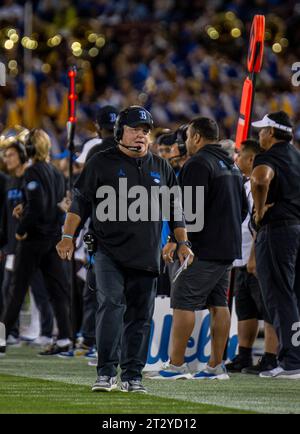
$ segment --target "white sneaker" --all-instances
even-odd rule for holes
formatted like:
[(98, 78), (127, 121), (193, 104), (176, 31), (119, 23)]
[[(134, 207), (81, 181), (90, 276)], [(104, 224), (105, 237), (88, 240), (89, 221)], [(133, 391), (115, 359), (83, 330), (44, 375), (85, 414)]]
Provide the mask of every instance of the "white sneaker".
[(44, 346), (51, 345), (53, 343), (53, 339), (49, 337), (45, 336), (39, 336), (31, 342), (31, 345), (36, 346)]
[(147, 378), (152, 379), (174, 380), (181, 379), (192, 379), (192, 376), (186, 363), (184, 363), (180, 366), (176, 366), (170, 363), (170, 361), (166, 361), (162, 366), (162, 369), (153, 375), (147, 377)]
[(18, 338), (16, 338), (12, 335), (8, 335), (6, 342), (6, 344), (12, 346), (16, 347), (20, 347), (21, 346), (20, 339)]
[(30, 342), (34, 341), (39, 335), (39, 332), (36, 333), (34, 330), (26, 329), (28, 330), (24, 330), (24, 332), (20, 335), (20, 339), (23, 341)]
[(197, 380), (208, 379), (215, 380), (213, 379), (220, 380), (229, 380), (230, 378), (224, 365), (220, 364), (213, 368), (208, 365), (207, 365), (205, 369), (194, 374), (193, 379)]
[(300, 369), (296, 370), (285, 370), (281, 367), (279, 366), (269, 371), (264, 371), (259, 374), (260, 377), (265, 378), (270, 378), (289, 379), (300, 379)]

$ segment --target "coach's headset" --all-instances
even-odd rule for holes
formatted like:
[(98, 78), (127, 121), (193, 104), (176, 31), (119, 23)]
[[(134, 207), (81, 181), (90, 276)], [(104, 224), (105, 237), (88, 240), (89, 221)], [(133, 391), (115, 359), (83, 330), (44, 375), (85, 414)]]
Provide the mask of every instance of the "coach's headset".
[(28, 158), (32, 158), (35, 156), (36, 152), (36, 149), (33, 140), (34, 135), (37, 130), (37, 128), (33, 128), (35, 129), (30, 130), (25, 141), (25, 146), (26, 154)]
[(178, 144), (179, 156), (181, 157), (187, 154), (186, 139), (187, 141), (187, 133), (188, 125), (186, 124), (184, 124), (177, 129), (176, 134), (176, 143)]
[(178, 148), (179, 153), (177, 155), (173, 155), (171, 158), (169, 155), (168, 159), (169, 161), (180, 158), (186, 155), (187, 153), (187, 149), (186, 145), (187, 135), (188, 124), (183, 124), (185, 125), (180, 126), (174, 133), (162, 135), (157, 140), (158, 144), (164, 144), (168, 146), (170, 146), (176, 143)]
[(121, 111), (118, 116), (115, 123), (114, 128), (114, 135), (115, 139), (119, 144), (121, 146), (126, 148), (131, 151), (140, 152), (141, 148), (140, 146), (134, 147), (124, 145), (120, 143), (123, 135), (124, 127), (126, 125), (133, 128), (143, 124), (148, 125), (150, 129), (153, 129), (154, 124), (153, 119), (151, 115), (144, 107), (135, 105), (127, 108)]

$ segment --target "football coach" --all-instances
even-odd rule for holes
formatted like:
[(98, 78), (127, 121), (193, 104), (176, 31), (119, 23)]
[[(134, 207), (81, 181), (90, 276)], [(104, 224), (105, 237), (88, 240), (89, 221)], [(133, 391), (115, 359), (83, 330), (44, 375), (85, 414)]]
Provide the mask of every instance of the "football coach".
[[(95, 267), (98, 307), (96, 315), (96, 342), (98, 354), (97, 379), (92, 388), (93, 391), (111, 391), (118, 388), (117, 377), (117, 366), (121, 366), (121, 392), (147, 392), (142, 383), (142, 370), (146, 364), (151, 323), (156, 292), (156, 280), (159, 273), (162, 214), (161, 200), (157, 197), (153, 200), (152, 187), (178, 188), (175, 174), (167, 162), (149, 151), (150, 132), (153, 127), (152, 115), (145, 108), (138, 106), (130, 106), (120, 112), (115, 124), (114, 135), (118, 146), (96, 154), (89, 160), (75, 185), (73, 202), (66, 219), (62, 239), (56, 247), (61, 258), (70, 260), (74, 250), (74, 236), (78, 227), (91, 214), (98, 245), (95, 257)], [(193, 254), (189, 247), (180, 200), (170, 200), (170, 224), (178, 243), (178, 255), (182, 263), (189, 255), (189, 262), (193, 261)], [(146, 210), (154, 205), (158, 209), (159, 218), (154, 219), (145, 217)], [(149, 195), (147, 200), (133, 200), (141, 188)], [(130, 218), (130, 212), (136, 207), (144, 215), (139, 218)], [(108, 217), (104, 218), (105, 212), (109, 209)]]

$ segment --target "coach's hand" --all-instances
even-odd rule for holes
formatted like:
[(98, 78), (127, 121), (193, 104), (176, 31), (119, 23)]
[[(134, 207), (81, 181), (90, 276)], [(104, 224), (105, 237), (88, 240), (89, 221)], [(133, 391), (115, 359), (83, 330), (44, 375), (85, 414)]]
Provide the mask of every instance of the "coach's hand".
[(18, 204), (13, 210), (12, 214), (15, 218), (20, 219), (21, 215), (22, 216), (24, 208), (23, 209), (23, 204)]
[(56, 245), (56, 249), (60, 258), (64, 260), (66, 259), (70, 261), (72, 258), (72, 257), (74, 250), (74, 242), (72, 239), (68, 238), (64, 238)]
[(173, 242), (168, 242), (164, 247), (162, 251), (162, 255), (163, 259), (166, 263), (173, 263), (174, 259), (174, 254), (176, 250), (177, 246), (177, 244)]
[(254, 220), (256, 225), (260, 225), (259, 224), (263, 218), (265, 214), (268, 210), (270, 208), (274, 206), (274, 203), (270, 204), (268, 204), (264, 206), (262, 210), (256, 211), (254, 208), (254, 215), (253, 213)]
[(188, 264), (189, 265), (193, 262), (194, 258), (194, 254), (191, 249), (187, 246), (183, 244), (182, 244), (178, 246), (177, 254), (181, 265), (184, 261), (189, 255)]

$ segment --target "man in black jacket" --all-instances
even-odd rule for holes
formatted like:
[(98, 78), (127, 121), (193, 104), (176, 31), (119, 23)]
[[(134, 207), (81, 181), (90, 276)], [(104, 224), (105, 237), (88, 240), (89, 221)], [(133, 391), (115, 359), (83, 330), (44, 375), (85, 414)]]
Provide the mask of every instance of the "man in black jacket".
[[(16, 140), (12, 142), (5, 148), (4, 157), (6, 168), (9, 174), (6, 185), (6, 193), (3, 205), (3, 216), (0, 223), (0, 246), (6, 256), (6, 264), (2, 286), (0, 286), (4, 305), (14, 272), (14, 261), (18, 243), (15, 236), (18, 219), (13, 215), (16, 207), (24, 205), (25, 200), (24, 187), (24, 174), (27, 167), (27, 157), (25, 147), (21, 142)], [(52, 340), (53, 316), (43, 278), (40, 271), (36, 271), (31, 282), (31, 291), (35, 302), (41, 314), (41, 336), (34, 343), (39, 342), (50, 343)], [(19, 328), (17, 324), (10, 332), (8, 337), (7, 344), (12, 344), (16, 343), (19, 336)], [(0, 307), (0, 313), (4, 310)]]
[[(243, 192), (242, 177), (241, 172), (226, 152), (217, 144), (219, 133), (217, 124), (209, 118), (199, 117), (190, 122), (187, 132), (187, 145), (188, 153), (191, 157), (184, 165), (179, 175), (179, 182), (182, 187), (192, 187), (192, 204), (195, 211), (197, 198), (196, 187), (202, 186), (204, 190), (204, 224), (202, 230), (193, 228), (194, 222), (188, 222), (188, 237), (192, 244), (195, 259), (192, 265), (182, 272), (173, 285), (171, 296), (171, 306), (174, 310), (172, 334), (172, 348), (170, 360), (159, 373), (158, 378), (192, 378), (188, 368), (184, 360), (185, 351), (195, 323), (195, 311), (209, 308), (211, 315), (211, 355), (206, 369), (194, 375), (194, 379), (210, 378), (223, 379), (229, 378), (225, 368), (222, 364), (222, 360), (230, 328), (230, 316), (227, 304), (227, 290), (229, 286), (229, 273), (233, 260), (241, 257), (241, 220), (247, 216), (247, 203)], [(164, 248), (163, 255), (166, 262), (173, 262), (176, 245), (170, 241)]]
[[(121, 371), (121, 390), (125, 392), (147, 392), (141, 382), (142, 370), (146, 363), (151, 321), (153, 312), (156, 289), (156, 281), (160, 265), (160, 246), (162, 219), (159, 199), (151, 195), (152, 189), (161, 186), (178, 189), (174, 172), (167, 162), (148, 151), (150, 140), (150, 131), (153, 125), (151, 114), (141, 106), (132, 106), (120, 112), (115, 125), (115, 138), (118, 143), (117, 147), (96, 154), (88, 162), (75, 186), (73, 202), (65, 223), (63, 239), (56, 247), (61, 258), (70, 260), (74, 250), (73, 238), (79, 224), (91, 214), (98, 245), (95, 261), (98, 307), (96, 318), (96, 337), (98, 356), (98, 378), (91, 390), (96, 391), (110, 391), (117, 388), (117, 367), (120, 362)], [(179, 244), (179, 256), (182, 261), (188, 256), (192, 259), (193, 255), (189, 248), (181, 208), (177, 222), (175, 218), (175, 206), (172, 200), (170, 206), (170, 223)], [(137, 206), (136, 197), (140, 194), (146, 193), (146, 200), (141, 200)], [(159, 211), (157, 217), (152, 219), (152, 212)], [(139, 210), (139, 217), (134, 213)]]
[(25, 205), (16, 228), (16, 238), (19, 242), (16, 251), (14, 275), (10, 285), (8, 298), (2, 320), (6, 327), (6, 335), (8, 335), (18, 316), (31, 279), (37, 269), (41, 270), (53, 305), (53, 309), (56, 317), (59, 331), (58, 339), (55, 345), (51, 345), (39, 355), (54, 355), (68, 350), (71, 343), (70, 317), (69, 310), (70, 303), (68, 286), (62, 263), (56, 253), (55, 246), (61, 234), (61, 212), (58, 207), (58, 203), (62, 201), (65, 191), (65, 187), (62, 174), (46, 161), (49, 157), (50, 141), (49, 137), (43, 130), (35, 129), (30, 132), (25, 145), (28, 158), (32, 158), (32, 165), (25, 170), (24, 179)]

